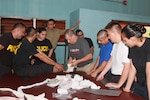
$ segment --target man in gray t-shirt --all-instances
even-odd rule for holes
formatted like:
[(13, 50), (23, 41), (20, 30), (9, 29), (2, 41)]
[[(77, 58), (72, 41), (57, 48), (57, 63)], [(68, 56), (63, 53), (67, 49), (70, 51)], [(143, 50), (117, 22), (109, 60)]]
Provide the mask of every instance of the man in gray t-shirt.
[(71, 64), (71, 66), (77, 66), (77, 71), (83, 71), (87, 73), (91, 70), (93, 66), (92, 59), (93, 58), (91, 53), (90, 52), (90, 48), (87, 41), (86, 40), (82, 38), (78, 38), (78, 36), (76, 36), (76, 35), (73, 31), (68, 29), (69, 30), (66, 30), (65, 34), (65, 38), (68, 42), (69, 43), (68, 48), (68, 53), (69, 57), (68, 64)]

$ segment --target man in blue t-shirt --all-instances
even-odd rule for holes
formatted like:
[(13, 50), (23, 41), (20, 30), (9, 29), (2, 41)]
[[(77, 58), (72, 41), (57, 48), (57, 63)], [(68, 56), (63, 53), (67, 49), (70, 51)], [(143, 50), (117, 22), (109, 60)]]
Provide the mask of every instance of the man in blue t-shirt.
[(100, 51), (99, 56), (98, 56), (95, 64), (93, 68), (89, 73), (92, 77), (95, 77), (103, 70), (107, 63), (110, 58), (110, 52), (111, 54), (113, 44), (109, 41), (107, 34), (107, 31), (103, 29), (99, 31), (97, 35), (98, 43), (102, 44), (100, 46)]

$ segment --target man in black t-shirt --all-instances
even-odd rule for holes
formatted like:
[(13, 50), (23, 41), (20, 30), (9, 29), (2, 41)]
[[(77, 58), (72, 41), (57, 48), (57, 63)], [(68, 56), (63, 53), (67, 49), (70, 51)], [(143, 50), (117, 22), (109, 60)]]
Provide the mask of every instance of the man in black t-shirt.
[(92, 41), (91, 38), (85, 37), (84, 38), (84, 34), (82, 30), (78, 29), (77, 31), (76, 29), (76, 34), (78, 37), (86, 39), (88, 43), (90, 48), (90, 52), (91, 52), (93, 56), (94, 52), (94, 46)]
[[(59, 72), (63, 70), (63, 66), (62, 65), (57, 63), (51, 59), (44, 53), (37, 49), (36, 48), (33, 44), (32, 42), (35, 40), (36, 36), (36, 31), (33, 27), (29, 27), (26, 31), (26, 36), (23, 40), (18, 47), (20, 49), (18, 49), (16, 54), (13, 59), (14, 69), (15, 74), (16, 74), (22, 77), (32, 77), (40, 75), (46, 73), (52, 73)], [(43, 63), (37, 64), (31, 64), (31, 60), (32, 56), (34, 56), (38, 58), (42, 61), (43, 61)]]
[(3, 33), (3, 34), (0, 38), (0, 80), (1, 78), (4, 74), (6, 74), (11, 73), (12, 63), (12, 59), (14, 52), (15, 54), (17, 49), (18, 49), (17, 45), (19, 44), (19, 40), (21, 40), (21, 39), (25, 34), (25, 28), (26, 28), (24, 24), (22, 23), (16, 23), (13, 27), (11, 32), (7, 33)]

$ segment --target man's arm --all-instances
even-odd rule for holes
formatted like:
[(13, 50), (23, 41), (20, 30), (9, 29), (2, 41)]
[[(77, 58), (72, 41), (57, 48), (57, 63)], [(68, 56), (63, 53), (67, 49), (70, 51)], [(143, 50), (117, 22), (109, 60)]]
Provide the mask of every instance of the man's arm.
[(93, 57), (91, 53), (88, 54), (82, 58), (77, 60), (73, 62), (72, 61), (72, 66), (76, 66), (78, 64), (82, 62), (88, 61), (89, 60), (93, 58), (91, 57)]
[(0, 44), (0, 49), (1, 51), (4, 47), (4, 46)]
[(106, 61), (103, 61), (101, 65), (91, 74), (92, 77), (96, 77), (98, 74), (99, 73), (104, 69), (107, 63)]
[(53, 52), (53, 48), (49, 50), (48, 57), (52, 57), (51, 56)]
[(33, 55), (38, 58), (39, 58), (39, 59), (47, 64), (52, 65), (58, 69), (61, 70), (63, 70), (63, 66), (57, 63), (51, 59), (45, 54), (42, 52), (38, 51), (39, 53)]
[(78, 20), (75, 26), (71, 27), (70, 30), (74, 30), (79, 27), (80, 21)]
[(93, 45), (90, 49), (90, 51), (92, 54), (93, 56), (94, 52), (94, 47)]
[(118, 83), (119, 87), (123, 86), (122, 85), (127, 79), (129, 73), (130, 67), (130, 63), (124, 63), (124, 68), (122, 74)]
[(129, 73), (130, 67), (130, 63), (124, 63), (124, 68), (122, 72), (122, 74), (118, 82), (119, 83), (109, 83), (104, 86), (109, 87), (120, 88), (122, 85), (127, 79)]
[(107, 61), (103, 61), (101, 65), (96, 69), (96, 73), (99, 74), (97, 73), (102, 72), (105, 67), (107, 63)]
[(112, 66), (112, 58), (111, 56), (105, 67), (101, 73), (97, 78), (96, 80), (98, 81), (103, 79), (105, 74), (109, 71)]
[(118, 83), (118, 87), (121, 87), (124, 82), (126, 81), (129, 74), (130, 67), (130, 63), (124, 63), (124, 68), (122, 74)]
[(63, 66), (57, 63), (51, 59), (44, 53), (38, 50), (36, 50), (40, 53), (34, 54), (35, 57), (39, 58), (39, 59), (47, 64), (52, 65), (58, 69), (63, 70)]
[(68, 64), (71, 64), (72, 62), (72, 57), (69, 57), (68, 62)]
[(101, 56), (98, 56), (95, 63), (93, 68), (91, 69), (89, 73), (86, 73), (89, 75), (93, 73), (96, 69), (98, 65), (100, 57)]
[(39, 51), (39, 53), (33, 55), (38, 58), (42, 61), (48, 64), (52, 65), (56, 65), (57, 63), (51, 59), (45, 54), (44, 53)]
[(125, 88), (123, 90), (127, 92), (130, 92), (130, 89), (133, 82), (135, 78), (136, 72), (136, 70), (132, 62), (132, 60), (130, 60), (131, 64), (131, 66), (129, 72), (128, 78)]

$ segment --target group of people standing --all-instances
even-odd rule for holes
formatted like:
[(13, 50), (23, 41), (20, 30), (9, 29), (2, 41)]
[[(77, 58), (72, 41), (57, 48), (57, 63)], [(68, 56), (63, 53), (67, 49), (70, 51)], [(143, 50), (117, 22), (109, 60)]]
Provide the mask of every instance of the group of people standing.
[[(104, 63), (100, 63), (100, 60), (97, 60), (95, 65), (96, 65), (90, 74), (92, 75), (90, 76), (96, 77), (96, 81), (102, 80), (105, 78), (108, 82), (105, 86), (109, 88), (118, 88), (123, 87), (123, 90), (127, 92), (131, 92), (133, 93), (141, 96), (148, 100), (150, 99), (150, 51), (149, 53), (150, 47), (150, 39), (145, 37), (146, 32), (146, 28), (142, 25), (138, 24), (131, 24), (127, 25), (122, 29), (119, 23), (118, 22), (110, 21), (112, 22), (108, 23), (104, 30), (99, 31), (107, 33), (107, 38), (113, 43), (113, 47), (112, 45), (107, 46), (109, 43), (107, 39), (106, 38), (107, 42), (103, 42), (104, 37), (103, 40), (100, 36), (99, 38), (100, 33), (98, 32), (97, 38), (102, 45), (103, 47), (101, 47), (100, 52), (98, 59), (103, 59), (105, 60), (101, 61)], [(106, 58), (109, 53), (111, 55), (110, 56), (109, 60), (104, 58), (105, 56)], [(108, 46), (110, 48), (105, 49), (103, 48)], [(97, 67), (97, 65), (100, 66), (100, 67)], [(101, 67), (103, 66), (105, 66), (106, 67)], [(111, 52), (108, 51), (111, 50)], [(101, 55), (104, 54), (106, 55)]]
[(55, 57), (55, 49), (60, 35), (64, 34), (65, 38), (68, 43), (68, 64), (74, 67), (74, 71), (82, 71), (93, 77), (98, 81), (101, 81), (105, 79), (109, 82), (105, 86), (109, 88), (118, 88), (123, 87), (124, 91), (128, 92), (132, 91), (134, 93), (144, 97), (144, 98), (149, 99), (150, 97), (150, 51), (149, 53), (150, 47), (150, 39), (143, 36), (147, 30), (142, 25), (136, 24), (130, 24), (126, 26), (122, 29), (122, 28), (118, 22), (112, 21), (107, 24), (105, 28), (100, 30), (97, 34), (97, 38), (99, 46), (100, 46), (100, 50), (99, 54), (95, 63), (93, 61), (94, 46), (92, 40), (89, 38), (84, 37), (84, 34), (82, 30), (78, 30), (74, 31), (79, 26), (79, 22), (74, 26), (68, 29), (64, 30), (59, 29), (55, 28), (55, 19), (49, 19), (46, 27), (41, 27), (37, 29), (33, 27), (27, 27), (22, 23), (16, 23), (13, 27), (11, 33), (4, 33), (0, 38), (0, 79), (4, 74), (8, 74), (13, 72), (18, 75), (22, 77), (31, 77), (39, 75), (46, 73), (54, 73), (63, 71), (64, 69), (63, 65), (58, 63)]
[(75, 66), (76, 71), (81, 71), (85, 72), (93, 77), (98, 81), (102, 81), (105, 79), (108, 83), (104, 85), (109, 88), (118, 88), (122, 87), (124, 91), (133, 93), (141, 96), (145, 98), (146, 99), (150, 99), (150, 51), (149, 53), (150, 47), (150, 39), (145, 37), (146, 29), (143, 25), (137, 24), (131, 24), (127, 25), (122, 29), (121, 25), (118, 22), (112, 21), (106, 25), (105, 29), (101, 29), (97, 34), (97, 38), (98, 42), (100, 45), (100, 50), (99, 54), (95, 63), (92, 62), (92, 55), (93, 57), (91, 50), (88, 45), (88, 42), (84, 39), (79, 38), (80, 35), (76, 35), (73, 30), (66, 30), (65, 33), (65, 37), (69, 44), (68, 47), (69, 58), (68, 63), (69, 63), (73, 66)]

